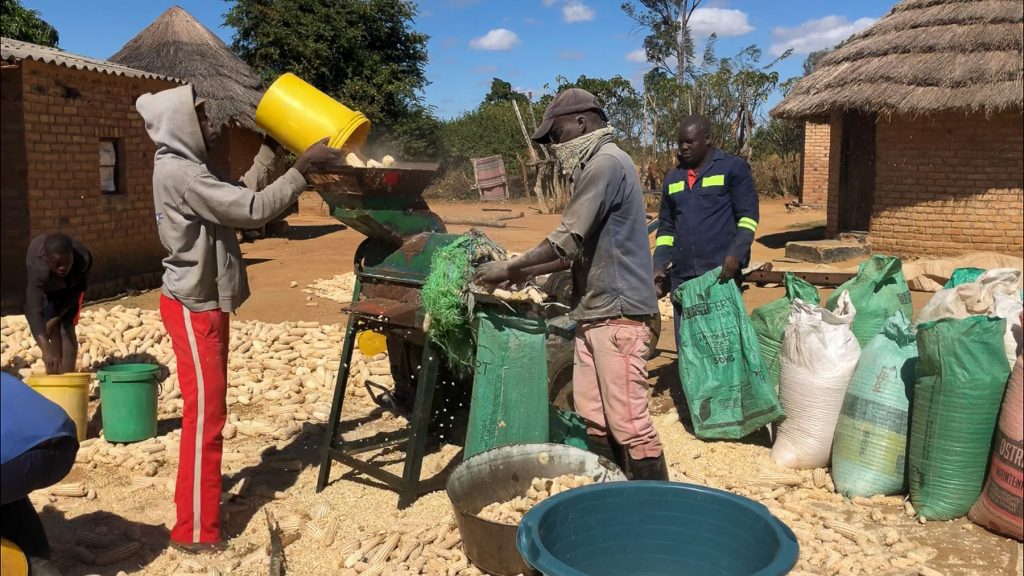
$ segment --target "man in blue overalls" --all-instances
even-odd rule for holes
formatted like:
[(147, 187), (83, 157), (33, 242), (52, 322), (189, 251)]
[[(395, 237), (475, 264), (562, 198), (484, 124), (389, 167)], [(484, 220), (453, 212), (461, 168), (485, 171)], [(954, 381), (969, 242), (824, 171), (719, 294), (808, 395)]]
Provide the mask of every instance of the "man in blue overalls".
[[(673, 292), (683, 283), (721, 266), (720, 282), (738, 281), (741, 269), (749, 263), (751, 247), (759, 218), (758, 199), (749, 165), (745, 160), (722, 151), (712, 146), (709, 121), (703, 116), (689, 116), (683, 120), (679, 131), (677, 156), (679, 164), (665, 177), (654, 256), (654, 273), (659, 298), (663, 297), (667, 283)], [(676, 336), (679, 331), (680, 306), (673, 301)]]

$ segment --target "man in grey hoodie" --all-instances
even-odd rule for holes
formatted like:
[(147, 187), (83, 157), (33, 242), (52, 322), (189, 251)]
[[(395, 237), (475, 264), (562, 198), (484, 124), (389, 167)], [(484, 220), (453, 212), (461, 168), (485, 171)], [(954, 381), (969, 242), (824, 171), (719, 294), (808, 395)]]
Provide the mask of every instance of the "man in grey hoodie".
[(325, 146), (326, 139), (310, 147), (282, 177), (263, 187), (275, 156), (272, 144), (262, 146), (251, 169), (242, 177), (242, 186), (220, 180), (207, 166), (208, 152), (219, 131), (206, 118), (203, 101), (195, 99), (193, 87), (188, 85), (138, 97), (136, 106), (156, 147), (153, 188), (158, 233), (166, 250), (160, 311), (175, 353), (183, 406), (182, 432), (175, 498), (177, 518), (171, 533), (171, 544), (190, 553), (217, 547), (221, 540), (220, 521), (222, 431), (227, 415), (226, 401), (229, 316), (249, 297), (249, 288), (235, 229), (262, 226), (295, 202), (306, 185), (306, 175), (320, 167), (342, 162), (340, 152)]

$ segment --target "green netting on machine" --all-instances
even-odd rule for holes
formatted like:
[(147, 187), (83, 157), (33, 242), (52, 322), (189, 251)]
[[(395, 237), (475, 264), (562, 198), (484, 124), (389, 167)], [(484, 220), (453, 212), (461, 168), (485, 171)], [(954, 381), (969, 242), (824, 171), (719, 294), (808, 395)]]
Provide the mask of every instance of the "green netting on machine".
[(421, 302), (426, 315), (427, 331), (433, 343), (444, 352), (448, 365), (455, 371), (466, 374), (472, 370), (475, 350), (471, 328), (471, 314), (469, 308), (470, 285), (472, 281), (476, 265), (485, 260), (503, 260), (507, 258), (506, 251), (475, 228), (434, 253), (431, 264), (431, 270), (421, 291)]

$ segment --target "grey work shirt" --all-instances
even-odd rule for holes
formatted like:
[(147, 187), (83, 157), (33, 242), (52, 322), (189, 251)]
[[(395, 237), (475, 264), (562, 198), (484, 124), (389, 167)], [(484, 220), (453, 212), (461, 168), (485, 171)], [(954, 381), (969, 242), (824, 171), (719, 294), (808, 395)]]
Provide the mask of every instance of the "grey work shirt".
[(635, 166), (630, 157), (607, 136), (599, 140), (588, 158), (575, 170), (573, 195), (563, 213), (561, 223), (547, 238), (559, 255), (572, 261), (573, 295), (571, 316), (578, 321), (589, 321), (630, 316), (650, 316), (658, 313), (644, 201)]

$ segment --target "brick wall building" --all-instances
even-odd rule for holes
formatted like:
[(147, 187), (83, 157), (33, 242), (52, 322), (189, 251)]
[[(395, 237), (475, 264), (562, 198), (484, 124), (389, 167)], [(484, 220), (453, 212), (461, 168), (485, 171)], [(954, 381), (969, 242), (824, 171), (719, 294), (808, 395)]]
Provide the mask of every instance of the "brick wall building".
[(812, 205), (827, 190), (827, 233), (831, 238), (848, 231), (866, 235), (873, 251), (903, 256), (958, 255), (976, 250), (1020, 255), (1024, 249), (1024, 98), (1019, 85), (1024, 69), (1024, 0), (964, 3), (957, 0), (905, 1), (896, 4), (889, 13), (821, 59), (814, 71), (797, 82), (771, 113), (776, 117), (806, 122), (802, 201)]
[[(827, 171), (826, 184), (827, 233), (830, 238), (847, 231), (865, 231), (873, 251), (903, 256), (920, 255), (957, 255), (974, 251), (989, 251), (1020, 255), (1024, 244), (1024, 114), (1005, 112), (990, 116), (950, 113), (926, 117), (897, 117), (878, 119), (874, 124), (872, 189), (867, 199), (870, 216), (865, 230), (849, 225), (844, 201), (851, 195), (844, 179), (844, 168), (849, 170), (849, 139), (844, 139), (844, 128), (849, 130), (849, 119), (837, 113), (825, 127), (829, 137), (824, 144), (805, 142), (805, 150), (812, 148), (829, 151), (823, 162)], [(806, 182), (809, 163), (805, 161), (805, 195), (809, 189)]]
[(1004, 113), (985, 118), (981, 115), (946, 114), (926, 119), (895, 118), (878, 123), (876, 137), (877, 152), (875, 193), (869, 238), (873, 249), (896, 254), (930, 254), (955, 255), (973, 251), (989, 251), (1021, 255), (1024, 237), (1024, 114)]
[(830, 129), (829, 118), (805, 122), (805, 134), (802, 164), (802, 185), (800, 193), (800, 203), (805, 205), (825, 207), (827, 201), (829, 176)]
[(142, 93), (162, 90), (177, 85), (177, 81), (105, 62), (4, 38), (2, 60), (2, 185), (2, 299), (5, 314), (18, 310), (23, 299), (25, 275), (25, 251), (30, 240), (41, 233), (63, 232), (82, 241), (95, 256), (89, 298), (116, 294), (130, 288), (149, 288), (158, 285), (164, 250), (157, 237), (152, 200), (153, 145), (133, 104)]

